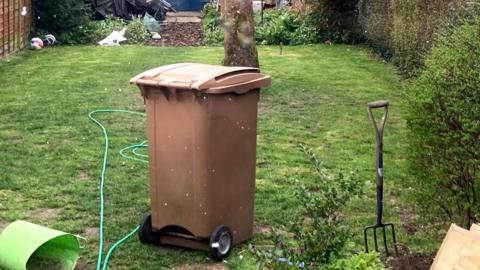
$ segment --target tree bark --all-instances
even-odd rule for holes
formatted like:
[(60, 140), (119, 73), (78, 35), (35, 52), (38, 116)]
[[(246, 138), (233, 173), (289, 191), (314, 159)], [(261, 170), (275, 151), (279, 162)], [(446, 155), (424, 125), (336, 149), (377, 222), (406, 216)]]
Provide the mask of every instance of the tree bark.
[(257, 51), (255, 42), (253, 12), (252, 0), (222, 0), (221, 4), (221, 8), (224, 24), (224, 59), (223, 64), (226, 66), (238, 66), (259, 67)]

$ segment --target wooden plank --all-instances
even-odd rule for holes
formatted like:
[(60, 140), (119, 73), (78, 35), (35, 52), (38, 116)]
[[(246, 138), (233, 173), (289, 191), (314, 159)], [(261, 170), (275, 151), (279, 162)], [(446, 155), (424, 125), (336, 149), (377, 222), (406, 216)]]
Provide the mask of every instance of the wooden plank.
[(8, 34), (7, 32), (8, 38), (8, 49), (7, 53), (9, 54), (12, 52), (12, 48), (11, 44), (12, 40), (12, 35), (11, 35), (13, 31), (12, 26), (13, 28), (12, 13), (11, 9), (12, 7), (11, 2), (13, 1), (9, 0), (8, 0), (7, 13), (8, 11), (7, 15), (8, 23), (7, 21), (8, 27)]
[(16, 0), (14, 2), (14, 17), (13, 15), (14, 23), (14, 51), (16, 51), (20, 48), (19, 43), (19, 36), (20, 32), (19, 25), (19, 19), (20, 13), (19, 15), (19, 10), (18, 6), (19, 2), (20, 1)]
[(3, 58), (4, 56), (4, 30), (5, 32), (4, 23), (4, 2), (5, 2), (4, 0), (0, 0), (0, 58)]
[(431, 270), (480, 270), (480, 235), (452, 224), (440, 248), (430, 269)]
[(478, 235), (480, 235), (480, 225), (476, 224), (472, 224), (470, 230), (472, 232)]
[[(32, 0), (0, 0), (0, 58), (3, 58), (12, 53), (29, 46), (30, 43), (28, 37), (32, 28), (33, 23)], [(22, 17), (21, 13), (25, 6), (27, 10), (27, 15)]]
[[(20, 18), (21, 30), (21, 36), (20, 45), (22, 49), (26, 47), (26, 43), (25, 41), (26, 39), (25, 32), (26, 34), (25, 21), (27, 15), (25, 16), (21, 16)], [(21, 9), (20, 13), (24, 9), (22, 8), (26, 6), (25, 1), (26, 0), (22, 0), (20, 3)]]
[(24, 34), (25, 38), (25, 46), (27, 46), (28, 47), (30, 42), (28, 38), (28, 36), (32, 28), (33, 11), (32, 10), (32, 1), (30, 0), (24, 0), (26, 1), (25, 5), (27, 9), (27, 15), (25, 18), (25, 30)]
[(9, 0), (3, 0), (3, 8), (2, 6), (3, 13), (2, 20), (4, 29), (2, 33), (2, 37), (3, 41), (1, 45), (2, 45), (2, 56), (6, 56), (7, 54), (6, 43), (7, 45), (7, 35), (8, 29), (7, 18), (8, 14), (7, 7), (7, 1)]

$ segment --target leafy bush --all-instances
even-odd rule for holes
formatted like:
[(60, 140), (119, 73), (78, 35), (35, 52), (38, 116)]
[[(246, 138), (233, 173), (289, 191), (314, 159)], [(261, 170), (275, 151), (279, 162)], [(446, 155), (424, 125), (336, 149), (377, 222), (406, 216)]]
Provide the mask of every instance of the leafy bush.
[(150, 34), (146, 28), (144, 24), (142, 19), (133, 19), (135, 20), (127, 21), (127, 24), (126, 22), (127, 29), (125, 33), (125, 37), (127, 38), (127, 43), (132, 44), (143, 44), (147, 43), (150, 39)]
[(224, 30), (222, 26), (222, 21), (221, 16), (216, 10), (216, 5), (217, 1), (213, 0), (205, 5), (202, 11), (203, 40), (204, 45), (219, 45), (223, 44), (224, 34)]
[(42, 0), (40, 1), (33, 1), (35, 17), (35, 24), (34, 34), (40, 36), (46, 34), (52, 34), (59, 38), (77, 28), (88, 23), (89, 17), (89, 9), (85, 6), (84, 1), (70, 0), (56, 1), (58, 0)]
[[(301, 18), (288, 9), (271, 9), (265, 10), (262, 21), (260, 14), (254, 14), (256, 42), (263, 44), (278, 44), (282, 43), (286, 45), (291, 45), (310, 44), (323, 41), (320, 37), (316, 28), (311, 25), (308, 21)], [(202, 22), (204, 34), (204, 44), (209, 45), (218, 45), (223, 43), (223, 29), (221, 16), (215, 10), (216, 2), (211, 2), (204, 7), (203, 12), (203, 17)]]
[(286, 45), (295, 45), (317, 43), (319, 40), (316, 29), (312, 26), (307, 24), (309, 23), (302, 19), (288, 9), (270, 9), (264, 11), (263, 22), (258, 14), (255, 19), (256, 23), (256, 41), (263, 44), (278, 44), (282, 43)]
[[(311, 149), (303, 145), (299, 146), (314, 166), (315, 185), (310, 187), (302, 186), (295, 195), (301, 208), (301, 213), (295, 221), (286, 225), (290, 229), (288, 234), (273, 233), (274, 244), (272, 249), (265, 250), (254, 246), (249, 247), (257, 257), (262, 267), (267, 266), (282, 269), (278, 266), (284, 267), (304, 265), (315, 268), (324, 266), (339, 257), (351, 235), (349, 228), (345, 224), (339, 212), (350, 200), (361, 193), (361, 187), (353, 174), (331, 173), (325, 170)], [(299, 185), (297, 180), (295, 185)]]
[(426, 60), (426, 68), (412, 84), (407, 93), (409, 100), (406, 118), (410, 132), (410, 162), (412, 171), (416, 178), (415, 185), (416, 197), (419, 201), (418, 206), (422, 207), (425, 213), (432, 218), (441, 213), (452, 221), (467, 226), (474, 222), (480, 221), (480, 79), (480, 17), (477, 13), (474, 19), (452, 31), (439, 40), (438, 45), (433, 48), (432, 53)]
[(126, 40), (125, 43), (130, 44), (143, 44), (150, 40), (150, 34), (146, 29), (141, 19), (135, 19), (130, 21), (126, 21), (122, 19), (108, 17), (104, 20), (90, 21), (84, 25), (78, 27), (68, 35), (66, 35), (60, 40), (62, 44), (94, 44), (108, 36), (113, 30), (119, 31), (126, 27), (125, 36)]

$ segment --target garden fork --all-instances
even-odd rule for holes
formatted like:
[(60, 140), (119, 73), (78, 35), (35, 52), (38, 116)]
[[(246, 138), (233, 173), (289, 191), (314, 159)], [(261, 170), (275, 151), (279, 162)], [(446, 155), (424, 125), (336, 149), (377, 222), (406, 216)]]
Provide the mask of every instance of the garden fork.
[[(367, 234), (368, 230), (372, 230), (374, 239), (375, 251), (378, 252), (377, 229), (381, 229), (382, 233), (386, 256), (389, 256), (389, 253), (387, 243), (387, 237), (386, 228), (391, 228), (391, 232), (393, 243), (396, 255), (398, 253), (397, 249), (394, 225), (391, 223), (384, 224), (382, 221), (383, 209), (383, 132), (388, 112), (389, 102), (387, 101), (377, 101), (375, 102), (368, 103), (368, 113), (374, 127), (376, 136), (376, 184), (377, 206), (377, 217), (376, 224), (365, 228), (364, 233), (365, 249), (368, 254), (369, 251)], [(383, 108), (384, 110), (380, 123), (377, 123), (373, 114), (373, 110), (378, 108)]]

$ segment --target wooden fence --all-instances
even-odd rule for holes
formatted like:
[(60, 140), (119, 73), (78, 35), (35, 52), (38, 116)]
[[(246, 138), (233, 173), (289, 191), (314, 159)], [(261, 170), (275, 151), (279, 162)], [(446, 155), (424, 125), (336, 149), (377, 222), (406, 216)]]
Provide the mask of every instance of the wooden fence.
[(29, 41), (28, 37), (32, 27), (32, 0), (0, 0), (0, 58), (4, 58), (8, 55), (29, 45)]

